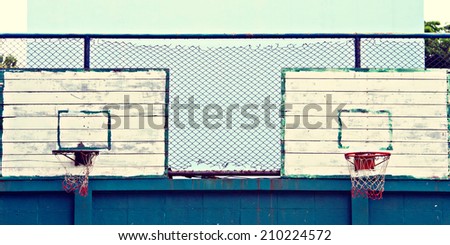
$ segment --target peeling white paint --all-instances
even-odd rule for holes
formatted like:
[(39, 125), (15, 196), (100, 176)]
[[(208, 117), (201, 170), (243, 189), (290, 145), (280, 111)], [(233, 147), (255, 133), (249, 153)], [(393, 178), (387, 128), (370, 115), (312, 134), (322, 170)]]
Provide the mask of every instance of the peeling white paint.
[[(80, 140), (89, 146), (108, 146), (107, 116), (103, 114), (85, 114), (80, 111), (98, 111), (108, 109), (112, 116), (111, 149), (101, 150), (89, 175), (122, 176), (153, 175), (161, 175), (165, 172), (164, 127), (164, 110), (166, 73), (162, 71), (141, 72), (6, 72), (4, 85), (4, 119), (2, 172), (3, 176), (57, 176), (69, 173), (80, 174), (84, 171), (84, 167), (74, 167), (70, 160), (52, 155), (52, 150), (58, 149), (57, 140), (58, 110), (70, 110), (69, 114), (62, 115), (60, 123), (61, 147), (75, 147)], [(125, 107), (124, 102), (142, 106), (142, 111), (132, 107)], [(151, 127), (148, 122), (148, 116), (157, 127)], [(149, 105), (153, 106), (153, 110), (149, 109)], [(104, 107), (108, 104), (114, 106)]]
[[(412, 176), (419, 178), (447, 178), (448, 172), (447, 91), (447, 76), (445, 71), (410, 72), (303, 72), (286, 72), (286, 104), (294, 104), (286, 113), (286, 125), (292, 125), (296, 119), (301, 121), (297, 128), (286, 128), (285, 135), (285, 175), (348, 175), (348, 170), (343, 153), (357, 151), (386, 151), (392, 154), (386, 174)], [(341, 113), (341, 119), (343, 125), (340, 141), (343, 147), (339, 147), (338, 131), (340, 127), (337, 114), (331, 115), (326, 110), (327, 102), (332, 102), (333, 111), (340, 103), (345, 104), (344, 109), (369, 109), (371, 113)], [(379, 110), (386, 110), (392, 114), (392, 142), (393, 150), (380, 150), (390, 145), (389, 118), (387, 113), (372, 113)], [(313, 109), (308, 111), (308, 116), (304, 112), (305, 106), (313, 103), (320, 106), (323, 110)], [(307, 128), (304, 123), (305, 117), (310, 124), (318, 122), (322, 123), (318, 129)], [(330, 120), (327, 125), (327, 114)]]

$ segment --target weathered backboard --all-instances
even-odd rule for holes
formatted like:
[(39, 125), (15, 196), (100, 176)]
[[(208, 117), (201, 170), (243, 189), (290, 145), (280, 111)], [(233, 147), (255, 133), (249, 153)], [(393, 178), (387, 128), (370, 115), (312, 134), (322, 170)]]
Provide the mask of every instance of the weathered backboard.
[(57, 135), (58, 137), (57, 141), (59, 150), (67, 149), (80, 148), (79, 144), (82, 143), (84, 149), (103, 149), (110, 150), (112, 145), (111, 138), (111, 116), (109, 110), (93, 111), (80, 111), (58, 110), (58, 124)]
[(58, 150), (75, 148), (81, 141), (87, 149), (99, 149), (100, 153), (95, 162), (91, 175), (124, 176), (149, 175), (161, 175), (165, 173), (166, 155), (165, 110), (168, 76), (167, 70), (107, 72), (106, 71), (76, 72), (72, 71), (50, 72), (25, 72), (15, 71), (5, 72), (0, 76), (3, 87), (3, 97), (2, 176), (54, 176), (80, 172), (79, 168), (74, 167), (71, 161), (63, 157), (58, 158), (52, 155), (52, 150)]
[(290, 176), (348, 175), (347, 163), (344, 158), (344, 153), (358, 151), (384, 151), (392, 154), (387, 171), (388, 175), (410, 176), (420, 178), (447, 178), (449, 165), (448, 154), (448, 123), (447, 116), (448, 94), (448, 83), (446, 71), (440, 70), (431, 71), (401, 70), (367, 70), (363, 71), (345, 70), (318, 70), (284, 69), (283, 74), (283, 88), (285, 111), (284, 144), (285, 153), (284, 166), (284, 174)]

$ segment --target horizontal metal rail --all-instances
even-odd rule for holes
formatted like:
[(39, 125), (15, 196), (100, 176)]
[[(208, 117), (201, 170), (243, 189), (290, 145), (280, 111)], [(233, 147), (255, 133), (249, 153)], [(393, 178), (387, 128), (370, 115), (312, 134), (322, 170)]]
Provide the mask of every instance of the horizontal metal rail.
[(312, 33), (310, 34), (306, 33), (266, 34), (218, 34), (31, 34), (9, 33), (0, 34), (0, 38), (81, 38), (85, 39), (88, 38), (133, 39), (293, 39), (316, 38), (392, 38), (396, 39), (400, 38), (404, 39), (415, 38), (450, 38), (450, 33), (430, 33), (404, 34), (364, 33)]

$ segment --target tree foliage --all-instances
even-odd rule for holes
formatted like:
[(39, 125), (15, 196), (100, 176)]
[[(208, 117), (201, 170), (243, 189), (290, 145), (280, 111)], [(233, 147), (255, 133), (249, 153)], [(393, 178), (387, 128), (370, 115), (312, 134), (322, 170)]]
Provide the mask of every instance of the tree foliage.
[[(429, 38), (425, 40), (425, 62), (427, 68), (450, 68), (450, 39), (444, 39), (440, 38), (434, 39)], [(450, 25), (442, 26), (439, 21), (430, 21), (424, 23), (424, 29), (425, 33), (450, 33)]]
[(10, 55), (4, 57), (0, 55), (0, 68), (16, 68), (17, 66), (17, 60), (14, 56)]

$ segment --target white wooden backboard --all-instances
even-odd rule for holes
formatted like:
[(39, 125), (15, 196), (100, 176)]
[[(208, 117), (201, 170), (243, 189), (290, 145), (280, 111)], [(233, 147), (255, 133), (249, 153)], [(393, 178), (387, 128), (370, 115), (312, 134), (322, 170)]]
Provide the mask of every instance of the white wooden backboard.
[(81, 140), (86, 147), (100, 148), (100, 153), (95, 162), (91, 175), (120, 176), (153, 175), (163, 175), (165, 170), (165, 115), (164, 110), (166, 92), (167, 74), (165, 70), (148, 70), (150, 71), (96, 72), (5, 72), (3, 84), (4, 88), (3, 97), (4, 106), (3, 115), (3, 133), (2, 142), (3, 146), (2, 169), (2, 176), (54, 176), (80, 172), (80, 168), (76, 167), (67, 159), (62, 156), (58, 158), (52, 155), (52, 150), (76, 147)]
[[(448, 156), (448, 122), (447, 118), (448, 90), (447, 74), (445, 70), (427, 71), (376, 71), (353, 71), (349, 70), (327, 71), (313, 71), (287, 69), (283, 72), (285, 95), (285, 151), (284, 174), (290, 176), (348, 175), (347, 163), (344, 158), (344, 153), (358, 151), (384, 151), (392, 154), (387, 171), (387, 175), (411, 176), (419, 178), (447, 178), (449, 165)], [(296, 120), (301, 122), (294, 125)]]

